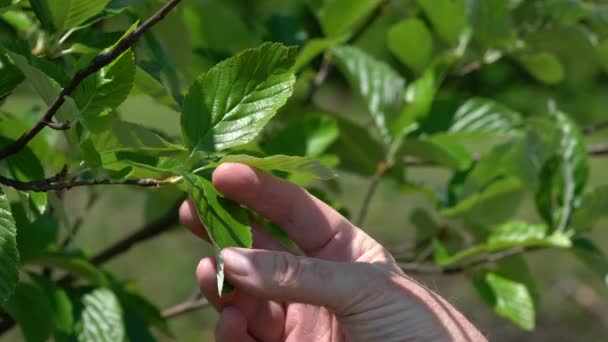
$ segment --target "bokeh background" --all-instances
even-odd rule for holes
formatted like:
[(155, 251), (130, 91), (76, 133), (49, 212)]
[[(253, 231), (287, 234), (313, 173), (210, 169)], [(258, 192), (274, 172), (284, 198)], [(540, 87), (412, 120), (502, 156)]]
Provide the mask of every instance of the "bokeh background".
[[(542, 292), (537, 309), (537, 326), (534, 332), (524, 332), (510, 322), (495, 315), (476, 293), (467, 274), (444, 276), (415, 276), (422, 282), (439, 293), (464, 312), (492, 341), (603, 341), (608, 337), (608, 290), (603, 280), (587, 269), (572, 256), (559, 251), (540, 251), (529, 255), (529, 264)], [(227, 56), (244, 48), (254, 46), (267, 39), (299, 45), (319, 32), (310, 13), (305, 13), (303, 1), (185, 0), (179, 14), (173, 14), (156, 30), (175, 64), (183, 74), (183, 82)], [(547, 49), (559, 52), (566, 67), (566, 78), (560, 85), (546, 86), (534, 81), (510, 59), (501, 60), (466, 76), (448, 78), (443, 97), (453, 92), (494, 98), (525, 114), (534, 113), (544, 109), (549, 99), (554, 99), (583, 127), (608, 119), (608, 74), (596, 60), (595, 50), (576, 29), (566, 26), (547, 29), (534, 38)], [(142, 293), (162, 309), (187, 299), (196, 289), (194, 270), (200, 258), (213, 254), (209, 245), (193, 236), (183, 227), (176, 226), (173, 230), (138, 246), (107, 264), (106, 268), (120, 277), (136, 281)], [(172, 191), (114, 187), (110, 189), (95, 189), (100, 198), (87, 211), (84, 203), (91, 189), (71, 190), (66, 196), (70, 215), (84, 218), (84, 224), (74, 243), (92, 253), (127, 235), (164, 212), (175, 197)], [(389, 248), (400, 248), (414, 240), (417, 227), (411, 221), (411, 215), (421, 208), (434, 213), (434, 204), (421, 194), (405, 193), (391, 180), (382, 181), (363, 229)], [(179, 114), (146, 95), (136, 95), (129, 98), (118, 111), (125, 120), (141, 123), (174, 136), (179, 135)], [(406, 74), (411, 74), (396, 62), (386, 47), (384, 35), (389, 27), (412, 11), (411, 1), (402, 0), (383, 12), (354, 44), (387, 61)], [(358, 122), (366, 121), (365, 106), (350, 92), (344, 79), (334, 71), (315, 96), (315, 104), (324, 110), (336, 112)], [(172, 319), (170, 325), (178, 341), (211, 341), (217, 314), (208, 308)], [(358, 212), (370, 179), (340, 170), (338, 180), (341, 191), (334, 195), (352, 214)], [(22, 87), (2, 105), (2, 110), (13, 113), (36, 113), (44, 104), (26, 87)], [(436, 168), (420, 167), (408, 171), (408, 178), (415, 182), (423, 182), (439, 188), (448, 182), (451, 173)], [(591, 162), (591, 186), (608, 183), (608, 158), (594, 158)], [(523, 196), (516, 217), (532, 222), (540, 222), (531, 196)], [(600, 247), (608, 250), (608, 222), (603, 221), (591, 236)], [(305, 87), (313, 76), (319, 60), (300, 76), (299, 86)], [(588, 143), (608, 142), (608, 132), (603, 131), (588, 137)], [(138, 4), (143, 13), (157, 7), (159, 1), (130, 1)], [(125, 25), (118, 19), (93, 30), (108, 30)], [(3, 336), (2, 341), (20, 340), (19, 331)], [(451, 223), (435, 215), (434, 220), (439, 223)]]

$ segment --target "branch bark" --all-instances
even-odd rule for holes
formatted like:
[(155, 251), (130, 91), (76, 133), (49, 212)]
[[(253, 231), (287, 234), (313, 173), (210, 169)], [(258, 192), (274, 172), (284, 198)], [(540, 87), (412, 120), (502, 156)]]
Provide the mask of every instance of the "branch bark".
[(54, 116), (65, 102), (65, 97), (71, 95), (81, 82), (89, 76), (93, 74), (109, 64), (134, 45), (149, 29), (160, 21), (174, 8), (179, 4), (181, 0), (171, 0), (156, 13), (139, 27), (116, 44), (110, 51), (99, 54), (87, 67), (78, 71), (75, 75), (65, 87), (47, 110), (44, 116), (28, 131), (13, 143), (0, 150), (0, 160), (17, 153), (27, 145), (40, 131), (49, 126), (66, 129), (65, 124), (52, 122)]
[(386, 164), (381, 161), (377, 168), (376, 172), (372, 178), (369, 186), (363, 201), (359, 213), (354, 225), (360, 226), (364, 223), (368, 213), (373, 198), (383, 177), (387, 170)]
[(476, 268), (492, 264), (509, 257), (546, 249), (546, 247), (533, 246), (531, 247), (518, 247), (490, 254), (488, 254), (481, 258), (473, 260), (467, 263), (451, 266), (443, 266), (417, 263), (399, 262), (399, 265), (406, 274), (427, 274), (450, 275), (456, 275), (461, 274)]
[(211, 305), (203, 295), (198, 293), (190, 299), (163, 310), (162, 314), (165, 319), (169, 319), (177, 317), (191, 312), (200, 310), (208, 307)]
[(174, 183), (175, 178), (170, 178), (162, 180), (152, 178), (142, 179), (92, 179), (90, 180), (71, 177), (73, 178), (66, 180), (59, 179), (57, 176), (46, 179), (27, 182), (23, 182), (1, 176), (0, 177), (0, 183), (18, 190), (24, 191), (43, 192), (51, 191), (68, 190), (73, 188), (87, 186), (110, 185), (127, 185), (145, 187), (158, 187), (160, 186)]

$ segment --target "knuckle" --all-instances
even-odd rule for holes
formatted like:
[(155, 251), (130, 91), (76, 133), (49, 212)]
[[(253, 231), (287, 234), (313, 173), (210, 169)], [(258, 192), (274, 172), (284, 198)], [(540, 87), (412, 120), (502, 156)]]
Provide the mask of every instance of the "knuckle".
[(277, 253), (273, 256), (274, 274), (273, 282), (280, 287), (292, 287), (296, 286), (303, 273), (303, 263), (302, 258), (287, 254), (288, 253)]

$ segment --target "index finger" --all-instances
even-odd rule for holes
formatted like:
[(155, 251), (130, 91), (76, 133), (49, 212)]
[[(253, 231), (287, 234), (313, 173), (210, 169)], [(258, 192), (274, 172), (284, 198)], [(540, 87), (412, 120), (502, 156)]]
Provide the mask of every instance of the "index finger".
[(219, 166), (213, 174), (213, 184), (226, 197), (249, 208), (270, 220), (282, 228), (287, 234), (306, 255), (337, 261), (355, 261), (370, 248), (382, 248), (378, 243), (329, 206), (310, 194), (304, 189), (296, 185), (245, 165), (227, 163)]

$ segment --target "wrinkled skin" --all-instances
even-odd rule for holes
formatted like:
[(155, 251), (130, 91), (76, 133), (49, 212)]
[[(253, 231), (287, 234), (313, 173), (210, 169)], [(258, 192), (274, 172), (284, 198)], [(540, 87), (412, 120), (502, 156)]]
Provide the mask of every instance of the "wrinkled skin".
[[(224, 196), (246, 206), (280, 226), (299, 247), (297, 254), (253, 224), (254, 250), (226, 249), (222, 254), (225, 261), (225, 277), (237, 289), (232, 293), (219, 299), (215, 274), (215, 262), (211, 257), (200, 260), (196, 273), (203, 294), (221, 313), (216, 329), (217, 341), (402, 341), (406, 340), (469, 341), (485, 341), (484, 337), (456, 310), (442, 298), (405, 276), (391, 255), (378, 243), (331, 208), (297, 186), (246, 166), (237, 164), (223, 164), (213, 174), (214, 185)], [(187, 202), (180, 208), (180, 216), (183, 223), (199, 236), (208, 239), (191, 202)]]

